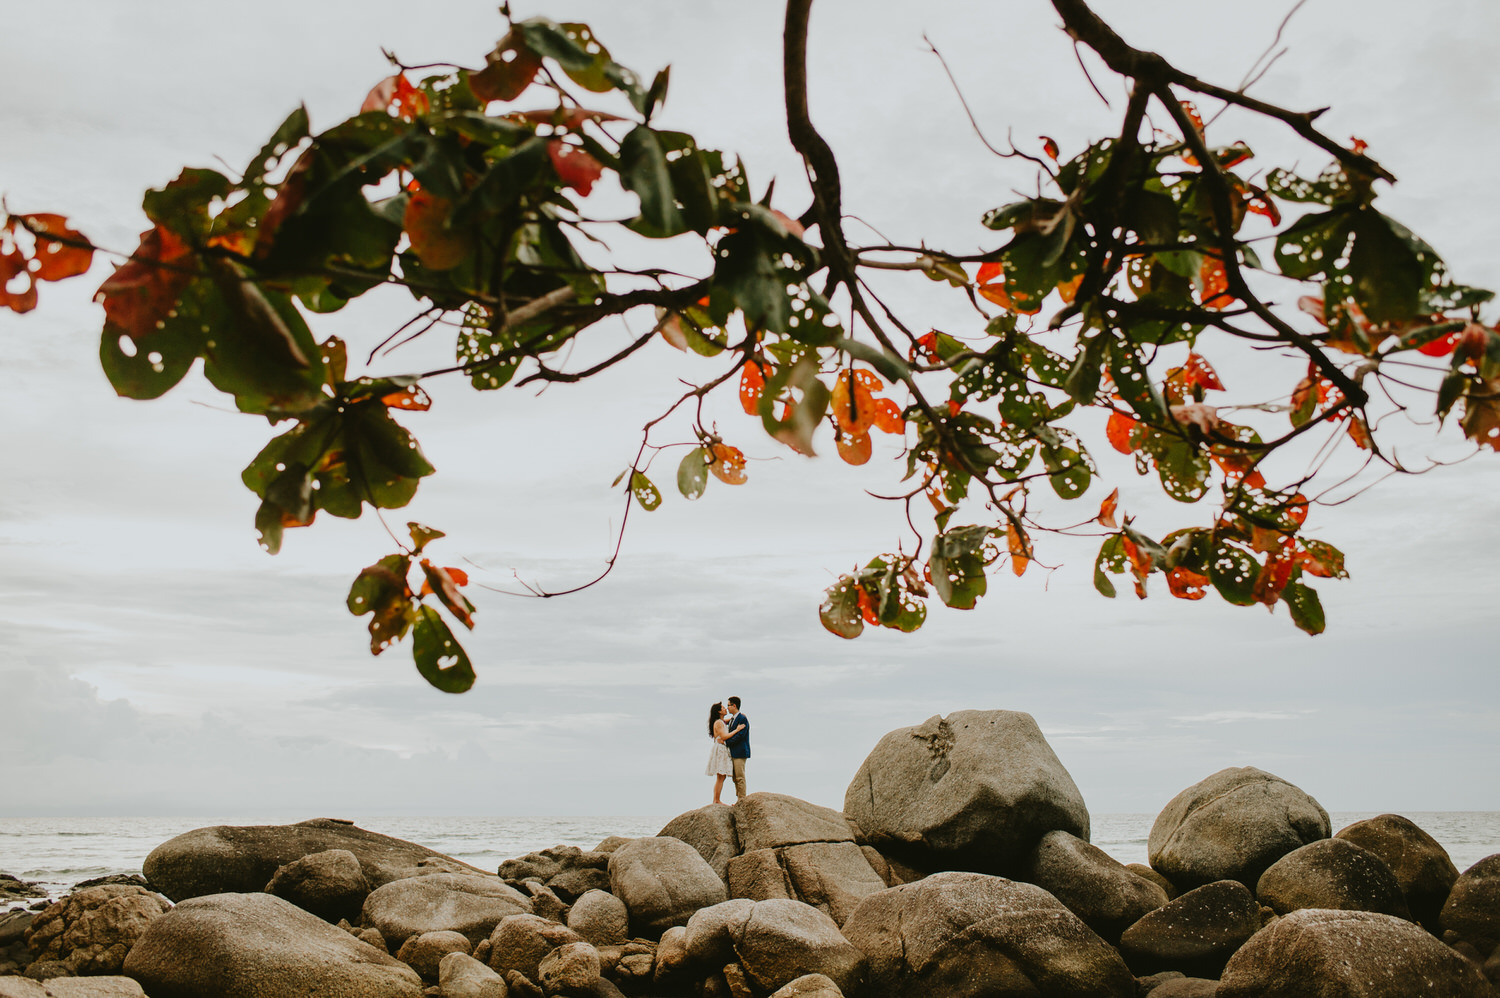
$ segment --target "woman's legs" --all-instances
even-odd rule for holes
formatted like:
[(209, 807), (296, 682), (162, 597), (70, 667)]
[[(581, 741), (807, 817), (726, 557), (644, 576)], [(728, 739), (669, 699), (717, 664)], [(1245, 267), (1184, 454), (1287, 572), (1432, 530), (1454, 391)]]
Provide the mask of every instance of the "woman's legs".
[(718, 804), (722, 804), (721, 796), (722, 788), (726, 779), (725, 775), (719, 774), (716, 778), (714, 786), (713, 803)]

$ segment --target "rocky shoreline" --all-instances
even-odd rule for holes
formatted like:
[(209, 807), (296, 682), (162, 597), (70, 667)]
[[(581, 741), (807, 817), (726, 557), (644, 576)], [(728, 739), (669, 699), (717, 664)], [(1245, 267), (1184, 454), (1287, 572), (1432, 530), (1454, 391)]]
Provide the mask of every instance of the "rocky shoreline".
[(164, 842), (145, 859), (144, 878), (104, 877), (49, 905), (32, 900), (28, 885), (0, 873), (0, 899), (16, 905), (0, 918), (0, 998), (617, 998), (1137, 998), (1375, 998), (1405, 996), (1497, 998), (1500, 978), (1500, 853), (1459, 873), (1440, 844), (1406, 818), (1387, 814), (1334, 832), (1320, 804), (1286, 780), (1252, 767), (1222, 770), (1178, 794), (1158, 816), (1148, 839), (1150, 865), (1120, 863), (1089, 843), (1089, 816), (1080, 793), (1028, 714), (1004, 711), (963, 711), (886, 734), (852, 778), (842, 812), (764, 791), (678, 816), (651, 838), (608, 837), (591, 850), (560, 846), (504, 861), (494, 872), (331, 818), (278, 826), (202, 828)]

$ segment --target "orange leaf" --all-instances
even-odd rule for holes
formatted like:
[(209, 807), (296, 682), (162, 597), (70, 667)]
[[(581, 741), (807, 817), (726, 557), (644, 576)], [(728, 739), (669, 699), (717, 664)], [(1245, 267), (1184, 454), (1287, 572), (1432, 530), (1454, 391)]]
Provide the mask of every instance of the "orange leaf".
[(1111, 445), (1119, 452), (1125, 454), (1132, 454), (1135, 449), (1131, 437), (1137, 425), (1137, 420), (1120, 412), (1112, 412), (1109, 418), (1106, 429), (1106, 436)]
[(875, 410), (873, 422), (874, 428), (889, 434), (899, 434), (905, 431), (905, 423), (901, 408), (894, 400), (886, 398), (875, 399)]
[(1057, 289), (1061, 300), (1066, 304), (1070, 304), (1075, 300), (1077, 292), (1082, 282), (1084, 275), (1081, 274), (1070, 280), (1059, 282)]
[(1300, 493), (1294, 493), (1285, 506), (1285, 512), (1289, 519), (1298, 527), (1305, 523), (1309, 509), (1308, 499)]
[(384, 396), (379, 400), (389, 408), (414, 411), (426, 411), (430, 409), (432, 403), (427, 393), (419, 385), (412, 385)]
[(934, 330), (917, 339), (909, 352), (909, 361), (913, 363), (923, 362), (932, 363), (940, 359), (937, 350), (937, 332)]
[(847, 369), (838, 375), (831, 393), (831, 409), (835, 419), (842, 430), (855, 435), (867, 434), (876, 419), (876, 406), (872, 392), (884, 388), (884, 383), (873, 373), (865, 370)]
[(1042, 136), (1043, 150), (1046, 155), (1055, 162), (1058, 162), (1059, 156), (1059, 148), (1056, 142), (1051, 138), (1046, 136)]
[(1028, 540), (1023, 532), (1017, 529), (1014, 523), (1007, 523), (1007, 544), (1011, 559), (1011, 567), (1014, 575), (1021, 577), (1030, 563), (1030, 550)]
[(743, 484), (747, 478), (745, 471), (746, 459), (740, 449), (721, 443), (712, 445), (709, 471), (719, 480), (732, 485)]
[(454, 584), (460, 587), (467, 586), (469, 582), (469, 578), (466, 572), (459, 568), (450, 566), (442, 569), (452, 580)]
[(1260, 602), (1266, 605), (1274, 605), (1289, 582), (1293, 571), (1306, 555), (1293, 547), (1289, 545), (1268, 558), (1257, 580), (1254, 590), (1254, 596)]
[(1185, 383), (1189, 388), (1196, 387), (1201, 387), (1206, 390), (1225, 390), (1214, 369), (1207, 361), (1195, 352), (1190, 352), (1183, 369), (1185, 378)]
[(1190, 600), (1202, 599), (1207, 593), (1209, 580), (1207, 576), (1179, 566), (1167, 573), (1167, 583), (1170, 591), (1174, 597)]
[(472, 612), (466, 600), (458, 591), (457, 586), (461, 584), (450, 574), (452, 570), (434, 566), (428, 559), (421, 559), (420, 565), (424, 573), (425, 579), (421, 594), (433, 593), (454, 616), (469, 629), (473, 628)]
[(866, 464), (872, 455), (872, 442), (868, 433), (841, 433), (836, 436), (836, 445), (839, 455), (846, 463), (856, 466)]
[(1351, 150), (1357, 155), (1361, 155), (1365, 154), (1368, 148), (1368, 143), (1361, 139), (1351, 136)]
[(1267, 218), (1275, 225), (1281, 225), (1282, 217), (1279, 209), (1270, 198), (1259, 194), (1253, 194), (1246, 204), (1249, 211)]
[(1118, 506), (1118, 487), (1111, 492), (1111, 493), (1102, 503), (1098, 514), (1095, 519), (1100, 524), (1111, 529), (1118, 529), (1118, 524), (1115, 516)]
[(858, 592), (858, 604), (862, 617), (866, 623), (876, 626), (880, 626), (880, 621), (873, 601), (865, 589), (860, 588)]
[(548, 144), (547, 149), (549, 157), (555, 170), (565, 186), (573, 188), (581, 195), (588, 196), (594, 183), (602, 174), (603, 166), (587, 152), (577, 147), (565, 143), (558, 139), (553, 139)]
[(765, 375), (760, 365), (754, 361), (748, 361), (742, 371), (740, 382), (739, 395), (744, 413), (753, 416), (759, 414), (759, 404), (764, 392), (766, 381)]
[(405, 120), (411, 121), (421, 114), (425, 114), (430, 108), (428, 97), (421, 89), (411, 84), (401, 72), (380, 82), (367, 95), (361, 107), (361, 113), (376, 111), (388, 111)]
[(455, 205), (451, 200), (420, 190), (410, 196), (403, 217), (403, 226), (411, 240), (411, 247), (424, 266), (436, 270), (445, 270), (456, 266), (468, 256), (472, 247), (472, 242), (467, 233), (455, 231), (448, 226)]
[(990, 261), (981, 264), (976, 275), (976, 282), (981, 285), (992, 283), (998, 280), (1003, 280), (1004, 273), (1002, 265), (998, 262)]
[(1150, 573), (1153, 564), (1150, 556), (1141, 551), (1128, 534), (1121, 534), (1122, 545), (1136, 575), (1142, 578)]
[(35, 259), (38, 265), (33, 272), (34, 279), (55, 281), (86, 273), (92, 262), (93, 248), (72, 246), (47, 238), (47, 235), (84, 242), (88, 241), (82, 234), (68, 227), (64, 216), (48, 213), (39, 213), (20, 216), (26, 224), (36, 235)]
[(1360, 450), (1372, 450), (1373, 442), (1368, 426), (1362, 418), (1355, 416), (1349, 420), (1347, 433)]
[(173, 233), (161, 226), (143, 233), (140, 244), (132, 258), (119, 266), (100, 286), (94, 300), (102, 302), (107, 322), (136, 340), (150, 335), (176, 303), (183, 289), (195, 275), (185, 266), (191, 250)]
[(1222, 260), (1217, 257), (1205, 254), (1200, 269), (1200, 279), (1202, 283), (1202, 290), (1201, 294), (1203, 307), (1216, 310), (1227, 308), (1235, 299), (1229, 294), (1227, 274)]

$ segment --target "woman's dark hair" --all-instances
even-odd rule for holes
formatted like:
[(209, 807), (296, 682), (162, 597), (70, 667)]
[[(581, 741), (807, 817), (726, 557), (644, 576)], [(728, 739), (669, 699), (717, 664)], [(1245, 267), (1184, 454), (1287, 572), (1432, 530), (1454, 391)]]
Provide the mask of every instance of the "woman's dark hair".
[(724, 709), (722, 702), (716, 702), (710, 706), (707, 726), (709, 735), (712, 737), (714, 733), (714, 723), (722, 716)]

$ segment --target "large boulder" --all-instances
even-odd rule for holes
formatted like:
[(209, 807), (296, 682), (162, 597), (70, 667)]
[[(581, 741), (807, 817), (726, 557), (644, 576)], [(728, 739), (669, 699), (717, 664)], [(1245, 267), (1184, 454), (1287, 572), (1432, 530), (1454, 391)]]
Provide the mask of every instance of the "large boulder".
[(757, 900), (787, 898), (813, 905), (842, 925), (863, 898), (889, 886), (872, 866), (864, 851), (852, 841), (837, 842), (814, 842), (750, 851), (731, 860), (726, 871), (730, 897)]
[(48, 979), (39, 984), (26, 978), (0, 978), (0, 998), (147, 998), (138, 983), (130, 978), (122, 976), (91, 976), (87, 977), (65, 977)]
[(869, 958), (870, 991), (881, 998), (994, 998), (1009, 995), (1048, 998), (1135, 998), (1136, 981), (1117, 952), (1050, 894), (1033, 885), (976, 873), (946, 872), (866, 897), (843, 927), (845, 937)]
[(128, 953), (153, 921), (170, 909), (170, 903), (148, 890), (134, 885), (107, 885), (84, 889), (50, 905), (33, 919), (24, 933), (27, 943), (36, 960), (62, 961), (74, 975), (114, 975), (119, 973)]
[(1493, 998), (1495, 992), (1477, 968), (1415, 924), (1393, 916), (1369, 912), (1316, 909), (1302, 909), (1282, 917), (1254, 936), (1230, 959), (1221, 978), (1216, 998), (1400, 998)]
[(807, 974), (823, 974), (848, 993), (863, 984), (866, 960), (863, 954), (845, 938), (831, 918), (810, 906), (788, 898), (759, 901), (737, 899), (699, 911), (687, 922), (685, 939), (686, 963), (700, 978), (731, 963), (739, 964), (757, 993), (772, 992)]
[(454, 931), (465, 935), (473, 945), (487, 937), (501, 920), (509, 915), (532, 913), (532, 903), (526, 896), (494, 877), (456, 874), (431, 874), (391, 882), (375, 890), (365, 899), (361, 921), (379, 930), (391, 950), (398, 950), (409, 936), (436, 931)]
[(726, 870), (729, 860), (742, 852), (736, 830), (734, 809), (721, 804), (711, 804), (679, 815), (662, 828), (658, 835), (677, 838), (694, 847), (722, 879), (726, 879)]
[(346, 849), (334, 849), (308, 855), (278, 868), (264, 890), (283, 898), (328, 921), (337, 923), (340, 919), (357, 919), (371, 887), (356, 856)]
[(1349, 841), (1332, 838), (1311, 843), (1290, 852), (1270, 866), (1260, 877), (1256, 886), (1257, 898), (1281, 915), (1303, 908), (1354, 910), (1378, 912), (1410, 920), (1410, 913), (1399, 884), (1390, 869), (1377, 857)]
[(580, 897), (573, 905), (567, 915), (566, 924), (584, 940), (596, 946), (623, 945), (629, 937), (629, 913), (623, 901), (606, 891), (592, 890)]
[(629, 912), (632, 934), (655, 938), (672, 925), (684, 925), (695, 911), (725, 901), (727, 896), (724, 882), (695, 848), (676, 838), (658, 836), (635, 839), (611, 852), (608, 866), (612, 893), (624, 901)]
[(539, 962), (536, 981), (548, 995), (582, 992), (593, 988), (600, 982), (601, 968), (599, 952), (593, 945), (581, 941), (564, 944), (550, 951)]
[(788, 795), (756, 791), (739, 800), (733, 805), (734, 822), (741, 852), (815, 842), (854, 842), (855, 837), (843, 813)]
[(279, 868), (311, 854), (339, 848), (354, 853), (371, 887), (429, 872), (488, 874), (460, 861), (415, 844), (358, 828), (348, 821), (322, 818), (280, 826), (213, 826), (190, 831), (161, 844), (147, 856), (142, 869), (150, 883), (173, 901), (210, 894), (261, 892)]
[(1147, 913), (1167, 903), (1167, 894), (1161, 887), (1136, 875), (1101, 849), (1064, 831), (1053, 831), (1042, 837), (1025, 866), (1021, 878), (1048, 891), (1101, 936), (1111, 943), (1118, 942), (1121, 933)]
[(1463, 872), (1456, 881), (1441, 911), (1440, 918), (1442, 928), (1456, 933), (1460, 938), (1486, 953), (1500, 944), (1500, 854), (1494, 854), (1481, 860)]
[(461, 933), (449, 929), (412, 935), (402, 944), (396, 958), (411, 967), (425, 981), (437, 981), (441, 962), (450, 953), (470, 954), (474, 945)]
[(1354, 843), (1380, 859), (1391, 870), (1400, 886), (1411, 915), (1432, 932), (1440, 932), (1439, 914), (1459, 874), (1446, 849), (1410, 819), (1394, 814), (1383, 814), (1373, 818), (1354, 823), (1336, 833), (1334, 837)]
[(945, 718), (936, 716), (917, 726), (885, 734), (861, 766), (846, 792), (844, 813), (856, 823), (864, 841), (887, 854), (922, 870), (966, 870), (1005, 874), (1014, 872), (1045, 833), (1060, 829), (1088, 840), (1089, 820), (1082, 796), (1029, 714), (1010, 711), (958, 711)]
[(443, 998), (507, 998), (508, 989), (503, 978), (483, 963), (463, 953), (453, 952), (443, 957), (439, 964), (438, 983)]
[(138, 981), (152, 998), (421, 998), (421, 980), (411, 968), (285, 900), (265, 893), (213, 895), (189, 899), (153, 922), (125, 959), (124, 973)]
[(1317, 801), (1290, 783), (1253, 767), (1223, 769), (1176, 795), (1156, 818), (1148, 838), (1149, 864), (1182, 891), (1219, 880), (1234, 879), (1253, 889), (1261, 873), (1282, 856), (1306, 844), (1330, 837), (1329, 816)]
[(1202, 977), (1217, 977), (1230, 957), (1262, 927), (1260, 907), (1248, 889), (1238, 881), (1224, 880), (1189, 891), (1144, 916), (1124, 931), (1119, 942), (1120, 952), (1133, 972), (1142, 976), (1171, 971)]
[(488, 959), (489, 966), (499, 974), (508, 975), (513, 972), (520, 973), (533, 982), (538, 981), (540, 964), (547, 954), (558, 947), (583, 941), (578, 934), (565, 926), (534, 915), (512, 915), (502, 920), (495, 928), (489, 938), (490, 949)]

